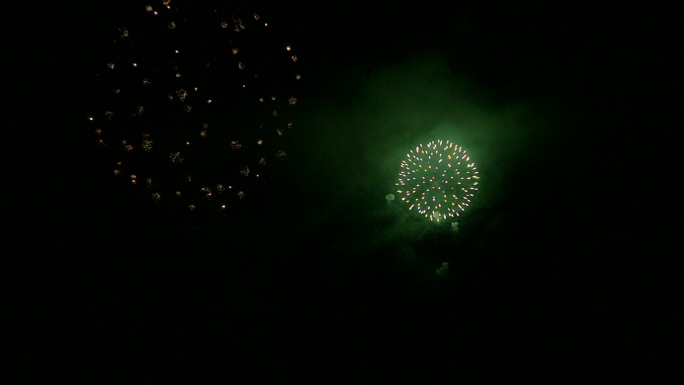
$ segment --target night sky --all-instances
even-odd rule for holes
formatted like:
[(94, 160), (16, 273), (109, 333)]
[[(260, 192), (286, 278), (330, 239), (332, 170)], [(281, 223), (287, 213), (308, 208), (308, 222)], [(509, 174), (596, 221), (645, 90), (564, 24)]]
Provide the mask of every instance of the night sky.
[[(88, 383), (146, 383), (169, 377), (237, 383), (376, 383), (380, 382), (463, 383), (530, 381), (549, 383), (630, 379), (635, 383), (655, 383), (670, 377), (667, 367), (677, 358), (663, 354), (681, 297), (675, 294), (671, 268), (660, 261), (665, 247), (660, 237), (674, 233), (675, 208), (662, 204), (679, 174), (659, 175), (673, 157), (675, 67), (670, 58), (680, 17), (664, 9), (624, 8), (582, 4), (543, 6), (426, 1), (382, 6), (355, 0), (337, 3), (293, 1), (175, 2), (179, 17), (193, 21), (193, 33), (178, 32), (178, 43), (192, 53), (180, 61), (184, 78), (203, 82), (216, 107), (194, 107), (190, 125), (211, 121), (203, 146), (186, 151), (182, 168), (201, 180), (188, 184), (176, 178), (164, 143), (183, 142), (184, 117), (163, 109), (171, 71), (164, 52), (175, 44), (145, 10), (146, 3), (110, 1), (75, 6), (34, 4), (11, 22), (8, 59), (12, 102), (7, 118), (6, 201), (10, 255), (20, 263), (8, 270), (19, 283), (11, 292), (14, 356), (33, 368), (25, 373)], [(395, 192), (402, 159), (418, 144), (447, 139), (465, 147), (480, 172), (479, 188), (454, 231), (449, 222), (435, 223), (385, 197)], [(233, 14), (254, 15), (269, 23), (268, 33), (230, 42), (215, 25), (216, 9), (234, 26)], [(262, 66), (254, 95), (231, 89), (243, 74), (221, 53), (236, 45)], [(263, 147), (254, 146), (253, 122), (269, 116), (254, 97), (261, 91), (278, 94), (279, 121), (269, 119)], [(152, 133), (159, 157), (149, 162), (139, 145), (132, 159), (117, 140), (142, 128)], [(157, 77), (146, 95), (132, 70), (107, 74), (106, 63), (130, 63), (137, 54)], [(113, 175), (119, 159), (156, 178), (154, 188), (130, 183), (130, 175)], [(105, 110), (122, 111), (145, 103), (147, 119), (103, 120)], [(117, 44), (122, 27), (147, 34), (125, 47)], [(112, 101), (111, 88), (134, 89), (124, 103)], [(199, 191), (203, 177), (214, 189), (210, 198)], [(297, 56), (296, 64), (281, 55), (288, 44)], [(236, 188), (218, 194), (216, 180)], [(230, 140), (239, 137), (244, 146), (236, 151)], [(172, 200), (175, 190), (183, 190), (182, 199)], [(103, 135), (109, 140), (105, 146), (95, 144)], [(164, 191), (157, 203), (150, 194)]]

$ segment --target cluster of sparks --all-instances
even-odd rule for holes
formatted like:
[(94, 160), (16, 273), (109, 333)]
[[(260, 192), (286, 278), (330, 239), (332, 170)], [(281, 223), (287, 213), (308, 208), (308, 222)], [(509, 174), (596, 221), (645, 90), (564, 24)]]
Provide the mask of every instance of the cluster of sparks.
[(298, 57), (291, 46), (281, 41), (259, 14), (238, 9), (222, 10), (195, 5), (188, 0), (163, 0), (140, 9), (144, 16), (139, 22), (119, 29), (112, 38), (113, 45), (107, 53), (109, 58), (98, 75), (93, 115), (89, 116), (96, 142), (110, 158), (111, 173), (144, 193), (155, 202), (165, 202), (192, 210), (201, 205), (225, 208), (249, 196), (250, 191), (266, 183), (264, 176), (268, 165), (284, 160), (287, 155), (285, 148), (286, 138), (294, 128), (292, 118), (297, 104), (296, 89), (301, 76), (298, 71)]
[(425, 144), (421, 144), (409, 152), (401, 164), (400, 178), (396, 184), (398, 196), (408, 206), (409, 210), (414, 210), (432, 221), (437, 222), (451, 218), (455, 219), (468, 207), (478, 188), (478, 171), (463, 147), (446, 140), (437, 140)]

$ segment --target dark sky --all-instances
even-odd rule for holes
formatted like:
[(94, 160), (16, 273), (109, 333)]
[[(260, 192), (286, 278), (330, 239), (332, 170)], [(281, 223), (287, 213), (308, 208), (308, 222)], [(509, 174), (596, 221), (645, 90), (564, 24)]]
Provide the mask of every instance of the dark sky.
[[(7, 119), (10, 135), (5, 190), (18, 193), (6, 203), (19, 284), (15, 292), (17, 357), (54, 375), (90, 383), (109, 378), (142, 381), (168, 375), (269, 383), (373, 383), (403, 379), (422, 382), (541, 381), (633, 379), (640, 383), (658, 382), (674, 359), (659, 355), (677, 305), (670, 274), (659, 261), (661, 236), (672, 230), (673, 210), (655, 208), (676, 179), (659, 177), (660, 164), (669, 164), (675, 102), (669, 97), (678, 84), (671, 59), (677, 16), (662, 9), (579, 4), (543, 6), (426, 1), (382, 6), (356, 0), (338, 3), (293, 1), (195, 3), (197, 16), (208, 7), (254, 9), (277, 30), (276, 39), (293, 45), (299, 60), (296, 108), (290, 113), (295, 127), (283, 143), (288, 158), (264, 168), (264, 180), (249, 186), (249, 195), (222, 211), (204, 202), (194, 211), (153, 202), (148, 191), (128, 185), (112, 175), (111, 153), (94, 145), (96, 136), (87, 118), (103, 109), (97, 75), (111, 58), (126, 60), (110, 43), (117, 30), (143, 21), (144, 7), (112, 1), (72, 6), (51, 4), (16, 13), (8, 46), (13, 100)], [(393, 191), (402, 158), (416, 144), (443, 138), (462, 144), (476, 162), (481, 176), (480, 190), (461, 219), (458, 232), (420, 218), (385, 200)], [(216, 151), (196, 172), (210, 172), (229, 144), (215, 140), (209, 148)], [(211, 34), (186, 36), (187, 41), (221, 41)], [(435, 274), (445, 261), (450, 266), (446, 274)], [(214, 42), (196, 45), (212, 52)]]

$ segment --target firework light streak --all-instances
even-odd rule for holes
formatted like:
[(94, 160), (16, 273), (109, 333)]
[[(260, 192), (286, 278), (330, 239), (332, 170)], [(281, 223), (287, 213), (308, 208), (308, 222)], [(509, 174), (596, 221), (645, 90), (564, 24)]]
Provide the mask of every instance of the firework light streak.
[(402, 170), (399, 174), (397, 194), (409, 210), (415, 210), (423, 216), (433, 221), (438, 222), (459, 217), (461, 213), (467, 209), (478, 188), (479, 175), (475, 165), (463, 147), (446, 140), (436, 140), (425, 144), (421, 144), (409, 152), (401, 163)]

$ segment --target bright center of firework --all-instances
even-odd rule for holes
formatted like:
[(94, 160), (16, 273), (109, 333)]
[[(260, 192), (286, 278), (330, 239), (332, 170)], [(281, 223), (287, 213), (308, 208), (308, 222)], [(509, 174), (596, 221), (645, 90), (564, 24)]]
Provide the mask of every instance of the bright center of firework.
[(399, 174), (397, 193), (410, 210), (414, 209), (419, 213), (432, 221), (439, 221), (457, 217), (468, 207), (477, 190), (479, 176), (475, 165), (467, 154), (464, 148), (446, 140), (439, 140), (419, 145), (414, 149), (410, 151), (401, 163), (402, 170)]

